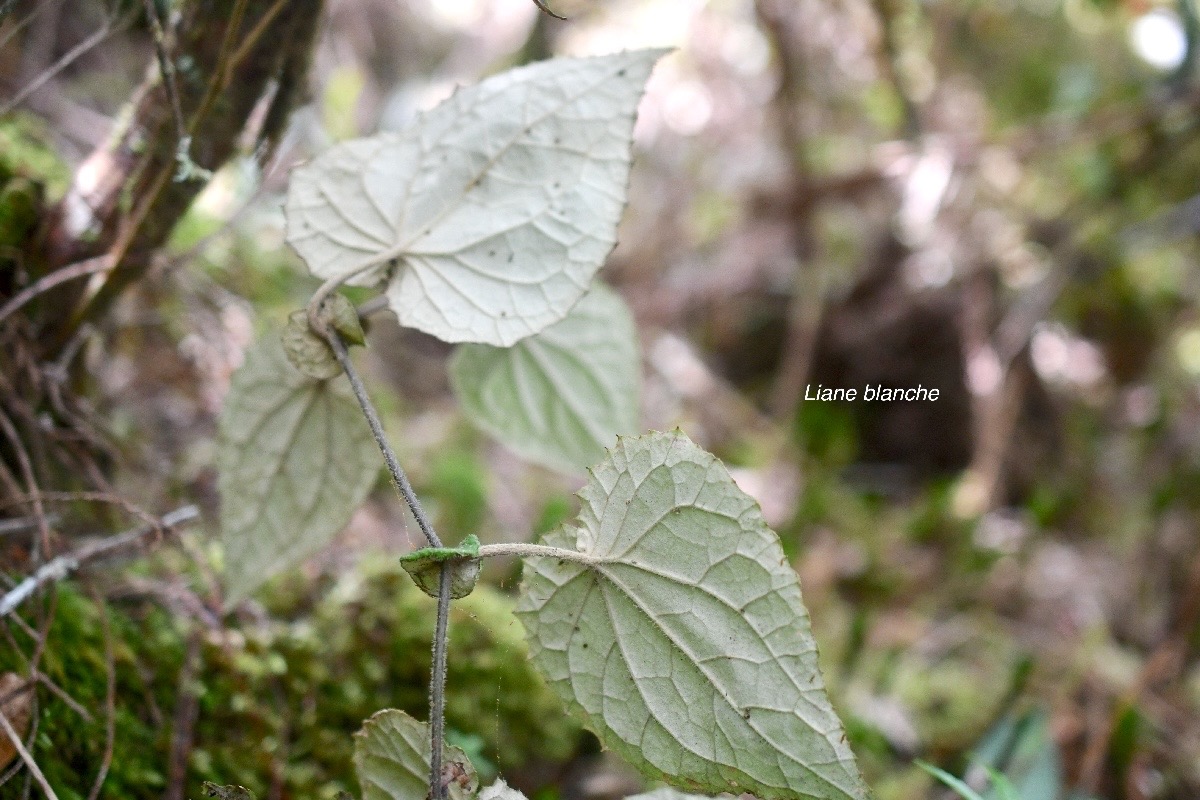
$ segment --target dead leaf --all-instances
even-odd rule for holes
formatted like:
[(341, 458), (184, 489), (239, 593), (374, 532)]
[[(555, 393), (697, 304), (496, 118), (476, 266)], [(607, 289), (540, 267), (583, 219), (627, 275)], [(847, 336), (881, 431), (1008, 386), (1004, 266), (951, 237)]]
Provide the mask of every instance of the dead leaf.
[[(27, 681), (15, 672), (0, 673), (0, 710), (20, 737), (24, 737), (28, 731), (32, 712), (32, 691), (24, 688)], [(17, 756), (17, 749), (7, 735), (0, 732), (0, 770), (5, 767)], [(13, 695), (6, 702), (2, 699)]]

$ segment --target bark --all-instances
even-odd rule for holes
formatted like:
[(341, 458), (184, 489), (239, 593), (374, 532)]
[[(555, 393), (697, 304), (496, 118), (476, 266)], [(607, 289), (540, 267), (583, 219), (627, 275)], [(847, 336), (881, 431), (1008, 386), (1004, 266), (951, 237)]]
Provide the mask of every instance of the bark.
[[(87, 386), (75, 357), (81, 338), (75, 335), (86, 323), (102, 321), (117, 296), (145, 275), (176, 224), (208, 182), (204, 170), (216, 171), (240, 151), (253, 151), (267, 164), (291, 112), (302, 96), (325, 0), (180, 0), (174, 38), (166, 37), (147, 69), (146, 78), (128, 102), (113, 133), (84, 160), (62, 202), (35, 215), (40, 220), (15, 259), (0, 260), (0, 420), (7, 422), (0, 436), (0, 497), (37, 494), (38, 487), (83, 484), (106, 490), (112, 452), (77, 397)], [(186, 136), (192, 141), (188, 154), (200, 171), (180, 181), (180, 140)], [(173, 70), (173, 80), (164, 81), (159, 56)]]
[(214, 171), (235, 155), (259, 103), (271, 103), (251, 144), (269, 155), (301, 93), (324, 0), (185, 0), (175, 40), (167, 49), (183, 123), (182, 131), (156, 60), (109, 141), (92, 153), (76, 173), (73, 185), (44, 228), (40, 268), (44, 274), (105, 253), (111, 257), (113, 268), (88, 282), (75, 281), (44, 297), (29, 311), (40, 359), (52, 360), (83, 322), (101, 318), (117, 296), (146, 273), (152, 258), (207, 181), (195, 178), (178, 180), (180, 134), (191, 136), (190, 158), (201, 168)]

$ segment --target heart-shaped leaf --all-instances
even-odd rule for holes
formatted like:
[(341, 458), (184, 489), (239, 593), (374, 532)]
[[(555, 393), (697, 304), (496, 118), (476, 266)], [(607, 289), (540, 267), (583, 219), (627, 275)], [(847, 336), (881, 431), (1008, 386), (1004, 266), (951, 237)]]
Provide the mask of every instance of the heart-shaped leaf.
[(507, 348), (473, 344), (460, 346), (449, 364), (450, 381), (469, 419), (529, 460), (569, 473), (579, 472), (602, 458), (604, 447), (613, 443), (617, 434), (634, 432), (637, 428), (640, 366), (636, 331), (631, 314), (621, 297), (599, 283), (561, 321)]
[(469, 341), (507, 346), (561, 319), (585, 291), (614, 244), (616, 227), (625, 203), (634, 117), (646, 78), (664, 50), (643, 50), (593, 58), (555, 59), (511, 70), (459, 91), (400, 133), (388, 132), (336, 145), (293, 174), (286, 207), (288, 240), (316, 275), (370, 286), (386, 278), (388, 300), (401, 322), (451, 342)]
[(218, 487), (221, 497), (221, 534), (224, 547), (226, 602), (229, 607), (248, 595), (272, 575), (305, 559), (339, 533), (369, 492), (379, 473), (379, 459), (368, 427), (342, 379), (317, 381), (292, 368), (277, 337), (262, 338), (247, 354), (245, 364), (234, 374), (219, 422)]
[[(430, 755), (431, 751), (429, 724), (417, 720), (400, 710), (388, 709), (376, 713), (366, 721), (354, 738), (354, 761), (364, 800), (426, 800), (429, 794)], [(473, 800), (479, 785), (476, 772), (463, 751), (456, 747), (444, 747), (442, 777), (448, 800)]]
[(562, 698), (610, 747), (649, 777), (689, 791), (751, 793), (762, 799), (864, 800), (866, 791), (818, 670), (817, 652), (796, 576), (755, 502), (737, 487), (722, 464), (678, 431), (621, 439), (579, 495), (583, 505), (576, 527), (560, 528), (543, 538), (543, 545), (581, 553), (582, 561), (551, 557), (528, 557), (518, 612), (526, 628), (534, 661)]

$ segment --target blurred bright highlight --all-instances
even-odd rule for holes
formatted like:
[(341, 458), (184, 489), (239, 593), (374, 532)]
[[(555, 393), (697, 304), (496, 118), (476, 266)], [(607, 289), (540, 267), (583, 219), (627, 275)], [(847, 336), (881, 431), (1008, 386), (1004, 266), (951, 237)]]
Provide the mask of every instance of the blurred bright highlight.
[(1160, 70), (1172, 70), (1181, 65), (1186, 55), (1187, 48), (1185, 34), (1180, 20), (1174, 13), (1161, 9), (1148, 12), (1135, 20), (1130, 31), (1130, 39), (1134, 52), (1147, 63)]

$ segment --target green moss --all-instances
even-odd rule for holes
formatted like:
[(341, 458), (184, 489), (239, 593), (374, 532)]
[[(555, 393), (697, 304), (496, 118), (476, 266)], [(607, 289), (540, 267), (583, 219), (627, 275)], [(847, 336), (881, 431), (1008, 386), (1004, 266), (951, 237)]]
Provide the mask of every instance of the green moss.
[(42, 184), (51, 200), (57, 200), (65, 193), (70, 183), (71, 175), (69, 169), (59, 158), (56, 152), (45, 143), (51, 141), (48, 128), (43, 121), (34, 116), (19, 111), (0, 118), (0, 185), (15, 176), (24, 177)]
[(25, 178), (14, 177), (0, 185), (0, 250), (11, 248), (20, 249), (36, 227), (43, 204), (42, 190), (40, 185)]
[[(232, 623), (227, 632), (205, 631), (196, 681), (199, 709), (186, 786), (193, 797), (203, 781), (243, 785), (263, 797), (274, 772), (281, 771), (286, 796), (333, 799), (340, 790), (356, 790), (351, 762), (352, 738), (366, 716), (384, 707), (401, 708), (424, 720), (427, 716), (427, 683), (435, 603), (418, 590), (393, 560), (372, 562), (339, 579), (316, 586), (294, 574), (275, 581), (263, 594), (270, 621)], [(483, 585), (453, 607), (450, 632), (447, 721), (452, 737), (471, 744), (484, 772), (570, 757), (581, 733), (529, 665), (522, 630), (511, 613), (511, 599)], [(188, 636), (179, 621), (154, 608), (119, 608), (110, 615), (117, 642), (117, 733), (113, 764), (102, 797), (136, 800), (160, 797), (166, 780), (179, 674)], [(49, 676), (98, 717), (90, 724), (45, 692), (35, 756), (62, 800), (85, 797), (104, 747), (105, 659), (100, 612), (92, 601), (64, 584), (42, 667)], [(5, 647), (0, 654), (0, 670), (24, 669), (18, 656)], [(19, 796), (19, 781), (0, 788), (0, 799)]]
[(995, 717), (1012, 684), (1011, 676), (1018, 657), (1011, 643), (1001, 635), (975, 631), (971, 639), (946, 657), (930, 662), (917, 654), (909, 652), (902, 655), (891, 678), (898, 698), (912, 712), (914, 724), (923, 743), (934, 751), (952, 752), (966, 742), (977, 740)]

